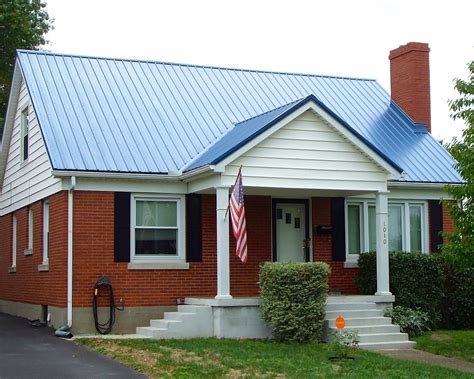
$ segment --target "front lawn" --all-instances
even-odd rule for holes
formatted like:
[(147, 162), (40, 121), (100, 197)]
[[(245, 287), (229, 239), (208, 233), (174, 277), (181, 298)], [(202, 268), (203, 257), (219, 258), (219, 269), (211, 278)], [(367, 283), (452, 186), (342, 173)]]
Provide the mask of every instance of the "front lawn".
[(331, 361), (327, 358), (332, 355), (327, 344), (281, 344), (269, 341), (229, 340), (211, 339), (173, 340), (117, 340), (79, 339), (75, 341), (94, 350), (112, 357), (138, 370), (151, 377), (209, 377), (213, 378), (228, 377), (275, 377), (279, 378), (338, 377), (390, 377), (394, 378), (409, 377), (432, 377), (443, 378), (452, 377), (461, 378), (469, 376), (458, 371), (419, 363), (398, 360), (358, 349), (353, 355), (357, 358), (353, 361)]
[(474, 330), (437, 330), (437, 331), (426, 333), (421, 336), (414, 339), (417, 343), (416, 348), (422, 350), (436, 354), (465, 360), (474, 364)]

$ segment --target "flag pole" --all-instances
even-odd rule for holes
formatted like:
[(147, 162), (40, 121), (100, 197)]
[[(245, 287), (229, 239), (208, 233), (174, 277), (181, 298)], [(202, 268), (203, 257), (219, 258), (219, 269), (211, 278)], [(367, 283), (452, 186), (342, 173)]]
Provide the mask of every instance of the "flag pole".
[[(233, 187), (235, 187), (236, 184), (238, 179), (241, 174), (241, 172), (243, 165), (240, 166), (240, 167)], [(229, 203), (227, 208), (226, 211), (224, 219), (225, 220), (229, 211), (230, 207), (230, 203)]]

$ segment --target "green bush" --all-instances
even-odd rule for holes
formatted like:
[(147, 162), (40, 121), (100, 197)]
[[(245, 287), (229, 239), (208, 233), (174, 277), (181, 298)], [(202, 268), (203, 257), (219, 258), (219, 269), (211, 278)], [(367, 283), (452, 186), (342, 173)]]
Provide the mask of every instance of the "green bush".
[[(434, 255), (418, 253), (396, 252), (389, 253), (390, 271), (390, 290), (395, 296), (395, 305), (401, 305), (413, 309), (418, 309), (422, 311), (427, 312), (430, 319), (435, 326), (441, 319), (440, 315), (441, 303), (443, 296), (443, 275), (442, 266), (439, 259)], [(376, 253), (360, 254), (359, 261), (359, 271), (356, 277), (356, 285), (363, 294), (374, 294), (376, 291)]]
[(411, 309), (407, 307), (401, 306), (396, 306), (388, 309), (384, 312), (386, 317), (391, 317), (394, 324), (399, 325), (402, 332), (407, 333), (412, 337), (420, 336), (424, 332), (430, 330), (431, 323), (427, 312)]
[(274, 337), (277, 341), (294, 342), (306, 342), (320, 339), (322, 335), (325, 316), (325, 306), (327, 297), (329, 268), (325, 263), (269, 263), (262, 264), (260, 272), (261, 306), (262, 319), (272, 327)]
[(454, 269), (450, 268), (446, 268), (445, 275), (445, 295), (443, 301), (443, 321), (444, 327), (452, 329), (474, 329), (474, 268)]

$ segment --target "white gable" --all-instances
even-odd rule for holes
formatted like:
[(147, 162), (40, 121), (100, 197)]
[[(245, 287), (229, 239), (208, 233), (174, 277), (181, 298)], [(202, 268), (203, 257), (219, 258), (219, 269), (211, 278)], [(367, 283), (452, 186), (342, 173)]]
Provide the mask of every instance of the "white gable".
[[(22, 79), (12, 125), (6, 127), (12, 128), (10, 138), (6, 137), (2, 143), (7, 144), (2, 146), (2, 150), (7, 149), (8, 153), (5, 164), (5, 172), (3, 178), (3, 183), (0, 195), (0, 215), (3, 215), (41, 199), (61, 190), (61, 180), (53, 177), (51, 167), (39, 126), (25, 83)], [(29, 156), (27, 161), (21, 162), (21, 113), (28, 106), (29, 128)], [(5, 132), (4, 137), (10, 134)]]
[(312, 111), (308, 110), (263, 140), (226, 166), (223, 176), (223, 184), (232, 185), (239, 168), (242, 164), (246, 186), (265, 187), (330, 189), (339, 190), (385, 190), (389, 173), (344, 136), (335, 128)]

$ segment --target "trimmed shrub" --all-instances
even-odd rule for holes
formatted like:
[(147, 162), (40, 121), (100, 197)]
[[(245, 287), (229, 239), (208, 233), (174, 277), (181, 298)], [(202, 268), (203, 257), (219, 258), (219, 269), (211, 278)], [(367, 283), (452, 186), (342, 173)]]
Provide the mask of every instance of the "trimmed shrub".
[[(442, 266), (439, 259), (435, 256), (421, 253), (391, 252), (389, 255), (390, 269), (390, 290), (395, 296), (395, 304), (427, 312), (430, 319), (434, 326), (441, 320), (440, 313), (440, 308), (443, 295), (443, 275)], [(366, 253), (359, 256), (359, 270), (356, 280), (356, 285), (363, 294), (374, 294), (376, 291), (376, 253)]]
[(388, 309), (384, 312), (386, 317), (391, 317), (395, 325), (399, 325), (402, 332), (408, 333), (410, 337), (414, 337), (419, 336), (424, 332), (430, 330), (430, 325), (431, 323), (429, 318), (428, 313), (420, 310), (414, 310), (407, 307), (401, 306), (397, 306)]
[(260, 272), (261, 306), (262, 319), (273, 328), (273, 336), (277, 341), (292, 342), (307, 342), (320, 339), (322, 335), (325, 316), (325, 308), (328, 286), (329, 265), (320, 262), (312, 263), (273, 263), (269, 262), (262, 264)]
[(452, 329), (474, 329), (474, 268), (454, 269), (446, 268), (445, 275), (445, 295), (443, 301), (443, 323), (445, 327)]

